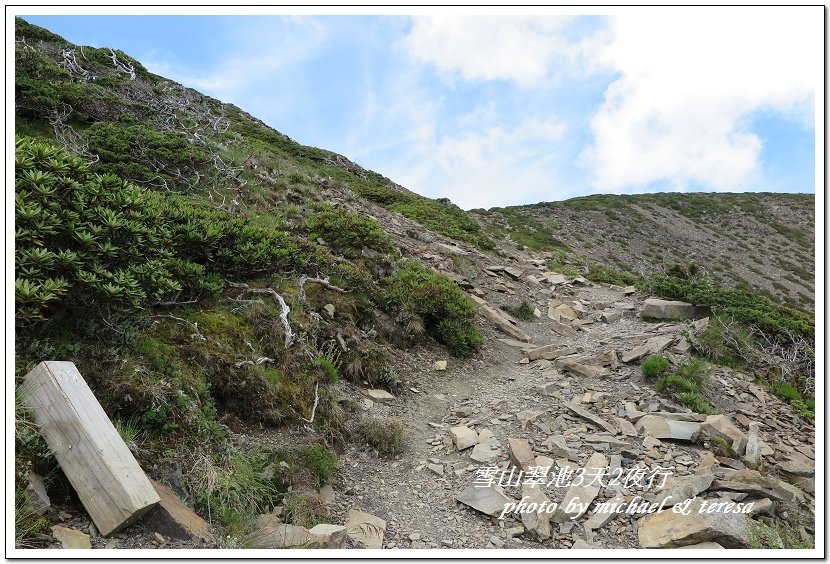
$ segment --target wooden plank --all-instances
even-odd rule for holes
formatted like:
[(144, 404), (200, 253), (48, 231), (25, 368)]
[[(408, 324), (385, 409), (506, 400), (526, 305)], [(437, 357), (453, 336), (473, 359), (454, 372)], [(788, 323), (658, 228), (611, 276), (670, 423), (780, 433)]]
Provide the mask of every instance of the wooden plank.
[(47, 443), (100, 533), (106, 536), (133, 523), (158, 503), (160, 498), (79, 372), (72, 362), (48, 361), (41, 363), (26, 376), (20, 390), (24, 405), (32, 410), (34, 419)]

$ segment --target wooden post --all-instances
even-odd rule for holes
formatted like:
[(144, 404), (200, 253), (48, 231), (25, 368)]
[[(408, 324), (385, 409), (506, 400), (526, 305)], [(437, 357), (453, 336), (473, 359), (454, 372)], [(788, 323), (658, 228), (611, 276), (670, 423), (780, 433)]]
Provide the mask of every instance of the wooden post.
[(79, 372), (72, 362), (46, 361), (41, 363), (26, 376), (20, 390), (24, 406), (32, 410), (34, 419), (47, 443), (100, 533), (106, 536), (133, 523), (158, 503), (160, 498)]

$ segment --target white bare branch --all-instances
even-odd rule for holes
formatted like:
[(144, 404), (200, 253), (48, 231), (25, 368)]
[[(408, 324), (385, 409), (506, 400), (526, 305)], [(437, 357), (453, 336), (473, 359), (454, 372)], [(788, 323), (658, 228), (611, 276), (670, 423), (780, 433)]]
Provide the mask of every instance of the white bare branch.
[(328, 278), (320, 278), (301, 276), (297, 283), (298, 299), (301, 303), (305, 303), (306, 298), (304, 288), (305, 283), (312, 283), (320, 285), (327, 289), (343, 294), (349, 293), (346, 290), (331, 284)]
[(135, 80), (136, 76), (133, 64), (128, 62), (123, 62), (119, 61), (115, 52), (110, 48), (110, 57), (116, 69), (119, 71), (129, 75), (131, 80)]
[(231, 287), (242, 289), (244, 294), (246, 292), (271, 295), (278, 303), (281, 309), (280, 316), (281, 321), (285, 330), (285, 347), (289, 348), (294, 339), (294, 335), (288, 320), (288, 316), (290, 309), (280, 294), (270, 288), (254, 288), (242, 283), (228, 282)]

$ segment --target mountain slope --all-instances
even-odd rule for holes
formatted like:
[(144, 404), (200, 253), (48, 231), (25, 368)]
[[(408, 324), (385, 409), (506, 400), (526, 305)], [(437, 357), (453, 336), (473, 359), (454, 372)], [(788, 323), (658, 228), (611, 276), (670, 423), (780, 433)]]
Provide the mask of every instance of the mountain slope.
[(668, 193), (630, 196), (591, 196), (549, 203), (471, 211), (493, 237), (503, 234), (502, 240), (533, 249), (564, 253), (576, 264), (594, 262), (631, 274), (643, 276), (662, 271), (672, 264), (696, 265), (722, 287), (743, 287), (764, 293), (792, 306), (809, 311), (814, 310), (815, 244), (815, 196), (806, 194), (695, 194)]
[[(40, 360), (73, 360), (148, 475), (167, 484), (214, 527), (210, 546), (238, 548), (261, 542), (251, 531), (274, 518), (299, 526), (345, 522), (351, 509), (369, 510), (386, 520), (385, 547), (454, 547), (520, 546), (507, 529), (457, 505), (455, 495), (471, 478), (469, 451), (457, 450), (450, 436), (450, 426), (493, 427), (494, 447), (509, 438), (525, 437), (541, 455), (548, 435), (560, 432), (580, 441), (574, 458), (583, 460), (601, 448), (620, 458), (620, 441), (601, 442), (569, 406), (576, 401), (604, 416), (658, 409), (698, 419), (690, 410), (748, 414), (769, 424), (760, 435), (773, 452), (763, 460), (773, 468), (797, 451), (814, 455), (810, 415), (812, 323), (808, 317), (748, 293), (720, 293), (692, 278), (661, 278), (667, 292), (694, 290), (701, 304), (717, 306), (792, 336), (750, 368), (729, 355), (747, 352), (720, 347), (712, 384), (675, 394), (642, 377), (637, 358), (621, 364), (618, 357), (643, 341), (660, 343), (668, 366), (679, 374), (693, 361), (680, 336), (687, 326), (636, 317), (648, 294), (547, 271), (558, 261), (580, 269), (576, 230), (563, 234), (543, 216), (517, 215), (512, 210), (467, 214), (448, 201), (423, 198), (335, 153), (298, 144), (242, 111), (153, 74), (121, 51), (74, 46), (49, 31), (16, 21), (16, 168), (15, 173), (16, 383)], [(46, 529), (53, 522), (92, 532), (94, 546), (157, 547), (153, 526), (139, 522), (113, 541), (99, 537), (22, 406), (16, 403), (16, 507), (27, 544), (56, 546)], [(680, 458), (687, 473), (705, 448), (732, 457), (714, 441), (641, 451), (630, 436), (637, 464)], [(43, 476), (54, 507), (44, 520), (27, 512), (26, 479), (32, 472)], [(709, 327), (700, 334), (700, 351), (743, 327), (721, 324), (715, 307)], [(636, 527), (629, 521), (601, 534), (610, 547), (637, 546)], [(526, 535), (522, 547), (565, 548), (577, 540), (579, 527), (546, 541)], [(530, 343), (563, 347), (564, 359), (529, 361)], [(570, 210), (562, 217), (587, 229), (603, 212)], [(809, 508), (788, 509), (788, 525), (812, 527)], [(503, 219), (526, 248), (518, 253), (497, 228)], [(765, 394), (755, 382), (770, 384), (794, 407)], [(164, 540), (164, 546), (198, 548), (197, 542)], [(507, 453), (495, 447), (498, 464), (508, 465)], [(568, 257), (535, 249), (568, 250)], [(607, 269), (608, 282), (621, 276)]]

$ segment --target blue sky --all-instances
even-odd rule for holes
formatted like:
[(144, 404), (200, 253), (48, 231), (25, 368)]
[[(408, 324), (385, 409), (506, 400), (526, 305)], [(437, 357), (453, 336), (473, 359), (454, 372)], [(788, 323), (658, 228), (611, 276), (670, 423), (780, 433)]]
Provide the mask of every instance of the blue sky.
[(431, 197), (448, 197), (465, 209), (557, 200), (594, 193), (639, 193), (663, 190), (815, 192), (815, 101), (823, 98), (823, 14), (821, 8), (673, 9), (617, 10), (610, 16), (549, 15), (525, 17), (440, 14), (436, 16), (36, 16), (19, 15), (78, 44), (119, 48), (141, 61), (150, 70), (226, 102), (234, 103), (297, 141), (339, 152), (415, 191)]

